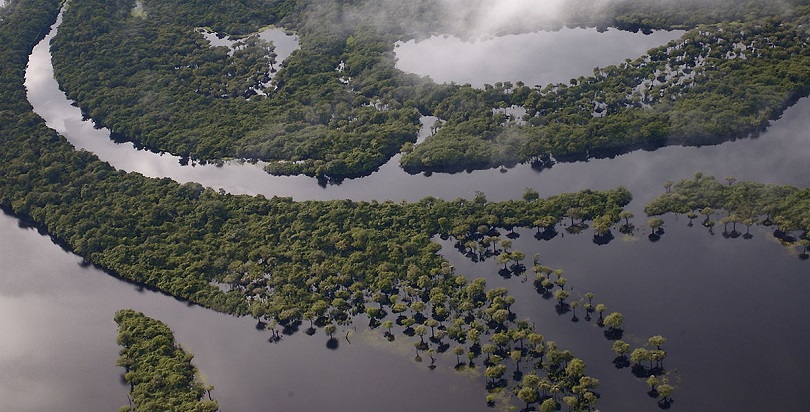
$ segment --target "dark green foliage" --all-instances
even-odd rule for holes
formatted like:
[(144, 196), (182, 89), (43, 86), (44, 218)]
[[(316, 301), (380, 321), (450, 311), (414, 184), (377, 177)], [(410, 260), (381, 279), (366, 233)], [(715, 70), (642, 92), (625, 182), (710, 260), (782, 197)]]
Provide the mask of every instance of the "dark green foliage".
[[(810, 55), (807, 51), (807, 8), (799, 8), (778, 17), (766, 17), (744, 22), (728, 22), (699, 26), (687, 32), (681, 39), (651, 50), (646, 55), (619, 65), (594, 69), (594, 76), (572, 79), (570, 84), (552, 84), (541, 89), (503, 83), (480, 90), (459, 86), (432, 107), (433, 114), (447, 120), (438, 132), (402, 158), (402, 166), (411, 171), (476, 168), (543, 160), (550, 155), (561, 161), (608, 156), (639, 148), (654, 148), (669, 144), (708, 144), (745, 136), (763, 129), (786, 108), (810, 92)], [(501, 119), (488, 108), (518, 105), (528, 110), (523, 119)]]
[[(436, 233), (464, 236), (482, 226), (511, 226), (532, 226), (536, 216), (561, 217), (569, 208), (579, 208), (583, 220), (602, 215), (617, 215), (632, 197), (625, 189), (603, 192), (583, 191), (542, 200), (489, 203), (484, 198), (449, 202), (430, 198), (411, 204), (342, 201), (293, 203), (290, 199), (238, 196), (219, 193), (196, 184), (178, 184), (168, 179), (152, 179), (116, 171), (87, 152), (76, 152), (31, 112), (22, 87), (22, 69), (28, 52), (53, 14), (22, 22), (9, 18), (4, 21), (3, 32), (25, 33), (22, 27), (10, 26), (12, 21), (30, 28), (24, 44), (9, 41), (2, 45), (4, 67), (16, 70), (2, 89), (3, 142), (1, 206), (41, 227), (69, 249), (117, 275), (218, 310), (236, 314), (248, 313), (248, 297), (264, 308), (265, 315), (283, 322), (300, 319), (301, 314), (320, 301), (330, 302), (343, 293), (364, 290), (390, 292), (405, 282), (405, 274), (429, 274), (441, 267), (442, 259), (435, 254), (439, 246), (429, 240)], [(215, 283), (230, 285), (230, 292), (222, 292)]]
[[(707, 144), (744, 136), (759, 131), (809, 89), (805, 0), (784, 3), (720, 0), (707, 4), (695, 1), (618, 1), (610, 4), (602, 15), (592, 16), (590, 3), (574, 1), (565, 9), (566, 21), (639, 30), (674, 28), (690, 29), (683, 38), (625, 63), (595, 70), (594, 76), (540, 88), (506, 82), (475, 89), (466, 85), (440, 85), (396, 70), (392, 46), (396, 40), (435, 31), (463, 32), (474, 17), (451, 18), (441, 2), (341, 1), (288, 1), (246, 0), (235, 2), (144, 0), (145, 16), (132, 16), (132, 0), (105, 1), (81, 1), (69, 8), (54, 46), (54, 66), (63, 89), (98, 123), (150, 149), (206, 160), (236, 157), (269, 161), (267, 171), (276, 174), (302, 174), (339, 178), (370, 174), (408, 143), (414, 142), (420, 113), (445, 119), (438, 133), (402, 156), (402, 166), (409, 171), (452, 171), (533, 162), (542, 167), (551, 157), (563, 161), (608, 156), (640, 148), (654, 148), (669, 144)], [(265, 54), (260, 44), (230, 57), (223, 48), (209, 48), (195, 28), (207, 27), (229, 34), (245, 34), (271, 23), (280, 23), (299, 32), (302, 46), (273, 78), (275, 90), (267, 89), (268, 97), (256, 96), (253, 89), (268, 78)], [(524, 119), (510, 119), (493, 108), (522, 105), (528, 112)], [(562, 27), (562, 21), (538, 23), (546, 27)], [(468, 5), (473, 11), (483, 3), (473, 1)]]
[[(418, 127), (418, 112), (397, 102), (382, 101), (377, 93), (358, 83), (361, 95), (342, 83), (339, 78), (373, 69), (390, 70), (394, 60), (382, 57), (379, 41), (325, 30), (329, 25), (287, 21), (294, 26), (301, 24), (301, 48), (288, 58), (283, 68), (273, 76), (273, 85), (264, 90), (270, 95), (258, 96), (254, 90), (270, 79), (268, 56), (273, 47), (248, 36), (246, 47), (229, 55), (226, 48), (211, 48), (197, 29), (204, 26), (233, 35), (251, 32), (266, 24), (278, 23), (289, 10), (282, 1), (269, 8), (262, 0), (223, 3), (206, 1), (178, 2), (159, 0), (143, 1), (145, 15), (132, 15), (133, 0), (110, 1), (91, 1), (73, 3), (68, 9), (53, 46), (55, 72), (68, 96), (77, 101), (88, 116), (120, 135), (148, 148), (195, 159), (212, 160), (236, 157), (269, 161), (268, 170), (277, 174), (300, 174), (336, 177), (356, 176), (370, 173), (399, 151), (404, 143), (415, 140)], [(341, 61), (348, 62), (346, 75), (336, 70)]]
[(170, 329), (160, 321), (150, 318), (139, 312), (129, 309), (116, 312), (114, 319), (118, 326), (117, 344), (122, 347), (117, 365), (126, 368), (124, 378), (131, 385), (130, 396), (132, 404), (128, 407), (122, 407), (121, 410), (143, 412), (213, 412), (218, 410), (218, 403), (210, 399), (203, 399), (206, 391), (211, 389), (196, 379), (197, 370), (191, 363), (193, 356), (178, 346)]

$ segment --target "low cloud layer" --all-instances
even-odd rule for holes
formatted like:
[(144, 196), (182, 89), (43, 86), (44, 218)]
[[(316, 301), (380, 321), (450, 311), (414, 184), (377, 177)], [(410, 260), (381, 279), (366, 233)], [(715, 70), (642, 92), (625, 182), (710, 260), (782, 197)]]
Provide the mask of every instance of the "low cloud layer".
[(589, 1), (586, 9), (581, 1), (573, 0), (491, 0), (487, 1), (451, 0), (443, 0), (439, 3), (456, 23), (456, 28), (465, 32), (483, 34), (501, 34), (535, 29), (568, 23), (572, 21), (592, 20), (592, 17), (603, 13), (604, 7), (608, 0)]
[(605, 5), (615, 0), (420, 0), (404, 2), (400, 0), (364, 0), (351, 6), (343, 6), (341, 10), (340, 23), (348, 25), (372, 25), (385, 29), (395, 29), (401, 33), (437, 33), (471, 35), (493, 35), (531, 31), (549, 27), (556, 27), (573, 22), (578, 24), (591, 22), (597, 19), (605, 21)]

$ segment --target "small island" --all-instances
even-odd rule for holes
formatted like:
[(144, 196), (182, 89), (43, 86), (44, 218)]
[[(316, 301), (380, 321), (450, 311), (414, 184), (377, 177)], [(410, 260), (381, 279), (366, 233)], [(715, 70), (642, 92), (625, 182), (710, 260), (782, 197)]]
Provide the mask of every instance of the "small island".
[(130, 385), (129, 405), (120, 407), (119, 412), (176, 411), (203, 412), (216, 412), (219, 408), (218, 403), (211, 398), (210, 392), (214, 388), (201, 382), (196, 369), (191, 362), (193, 356), (182, 349), (175, 341), (172, 331), (160, 321), (148, 317), (141, 313), (129, 309), (117, 311), (114, 319), (119, 329), (117, 343), (122, 347), (117, 364), (125, 368), (124, 378)]

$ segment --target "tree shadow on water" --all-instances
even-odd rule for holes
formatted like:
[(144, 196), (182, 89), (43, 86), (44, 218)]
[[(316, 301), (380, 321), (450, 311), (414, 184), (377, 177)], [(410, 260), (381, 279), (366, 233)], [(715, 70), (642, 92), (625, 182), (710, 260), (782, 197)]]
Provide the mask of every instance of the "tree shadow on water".
[(601, 235), (594, 234), (593, 239), (593, 243), (597, 245), (606, 245), (611, 242), (615, 238), (613, 234), (609, 231)]
[(550, 227), (541, 232), (538, 232), (534, 234), (535, 239), (548, 241), (552, 239), (558, 235), (558, 233), (554, 227)]
[(607, 328), (603, 333), (606, 339), (609, 340), (613, 341), (617, 340), (622, 339), (623, 335), (623, 329), (611, 328)]
[(512, 271), (507, 268), (501, 268), (500, 270), (499, 268), (498, 274), (501, 278), (506, 279), (510, 279), (512, 276)]
[(555, 310), (556, 314), (561, 316), (562, 315), (569, 313), (571, 310), (571, 308), (569, 304), (564, 302), (559, 302), (559, 303), (555, 305)]
[(674, 400), (670, 398), (665, 398), (657, 402), (660, 409), (671, 409), (673, 402), (674, 404)]
[(611, 361), (616, 369), (621, 369), (629, 367), (631, 363), (627, 357), (628, 356), (621, 355), (623, 356), (618, 356)]
[(650, 368), (638, 363), (637, 363), (632, 366), (631, 372), (635, 377), (640, 378), (647, 378), (653, 375), (658, 376), (662, 376), (666, 375), (666, 370), (661, 367), (656, 367)]
[(339, 347), (339, 343), (338, 339), (337, 339), (333, 337), (333, 338), (328, 339), (326, 343), (326, 347), (331, 350), (335, 350)]

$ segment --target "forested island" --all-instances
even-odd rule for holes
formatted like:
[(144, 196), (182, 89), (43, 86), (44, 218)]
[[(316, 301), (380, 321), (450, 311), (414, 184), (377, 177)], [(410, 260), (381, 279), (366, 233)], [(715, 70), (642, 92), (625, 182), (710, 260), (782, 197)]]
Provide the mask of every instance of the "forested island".
[[(601, 69), (594, 77), (544, 89), (502, 84), (480, 90), (458, 85), (438, 85), (394, 69), (390, 54), (393, 40), (407, 33), (387, 33), (374, 24), (350, 33), (313, 23), (353, 5), (316, 8), (318, 20), (305, 19), (308, 2), (243, 2), (212, 14), (204, 2), (144, 1), (142, 13), (132, 13), (134, 2), (70, 2), (53, 56), (61, 84), (91, 118), (145, 147), (208, 160), (236, 157), (269, 160), (270, 171), (336, 177), (365, 174), (414, 141), (419, 115), (437, 115), (445, 121), (435, 135), (402, 157), (404, 165), (414, 171), (498, 166), (517, 162), (586, 157), (666, 144), (674, 138), (697, 144), (742, 136), (761, 128), (807, 90), (804, 15), (798, 8), (759, 7), (745, 22), (726, 22), (738, 9), (701, 18), (677, 13), (646, 20), (629, 10), (602, 24), (642, 30), (715, 24), (693, 29), (680, 41), (620, 67)], [(76, 151), (30, 110), (22, 83), (28, 53), (58, 14), (58, 0), (16, 0), (4, 8), (0, 25), (0, 118), (2, 146), (0, 207), (47, 233), (62, 246), (116, 276), (224, 313), (253, 316), (276, 336), (276, 329), (321, 328), (332, 343), (337, 326), (363, 319), (393, 339), (392, 327), (412, 338), (418, 359), (451, 350), (460, 368), (481, 358), (490, 393), (507, 393), (540, 410), (553, 410), (564, 404), (574, 410), (591, 410), (598, 399), (598, 380), (586, 374), (584, 362), (541, 335), (541, 329), (512, 311), (514, 300), (504, 288), (488, 288), (484, 279), (467, 279), (440, 256), (432, 237), (451, 238), (471, 253), (498, 259), (505, 271), (519, 275), (531, 270), (538, 293), (552, 296), (561, 310), (574, 311), (581, 305), (587, 318), (603, 329), (620, 363), (646, 379), (659, 405), (668, 405), (673, 387), (665, 379), (663, 337), (654, 336), (635, 348), (621, 340), (623, 315), (593, 300), (593, 294), (576, 295), (561, 273), (535, 260), (527, 268), (525, 255), (504, 240), (515, 227), (535, 227), (540, 238), (565, 220), (574, 233), (592, 225), (596, 242), (621, 223), (631, 227), (625, 207), (633, 197), (626, 189), (592, 190), (546, 197), (528, 188), (520, 200), (489, 202), (483, 192), (472, 199), (443, 200), (431, 197), (415, 202), (333, 200), (324, 202), (233, 195), (200, 186), (117, 171), (88, 152)], [(794, 230), (807, 237), (806, 190), (769, 188), (741, 182), (728, 186), (700, 176), (697, 192), (687, 182), (667, 186), (673, 192), (648, 206), (647, 214), (723, 208), (736, 215), (727, 222), (747, 222), (765, 215), (788, 236)], [(268, 45), (255, 41), (241, 55), (207, 47), (196, 34), (199, 26), (230, 34), (247, 34), (270, 22), (293, 28), (301, 35), (301, 47), (273, 78), (274, 88), (265, 95), (244, 93), (263, 81)], [(491, 108), (516, 104), (532, 109), (525, 125), (494, 115)], [(740, 202), (739, 193), (782, 194), (784, 202)], [(669, 74), (688, 71), (713, 79), (684, 83)], [(116, 318), (121, 324), (136, 315), (121, 311)], [(425, 163), (427, 154), (444, 160)], [(339, 79), (352, 77), (349, 88)]]
[[(810, 246), (808, 235), (810, 228), (810, 189), (801, 189), (789, 186), (745, 181), (738, 182), (733, 176), (727, 176), (722, 183), (713, 177), (697, 173), (694, 179), (686, 179), (676, 182), (665, 182), (666, 193), (655, 199), (646, 206), (645, 211), (649, 216), (657, 216), (669, 213), (683, 214), (688, 218), (690, 226), (695, 219), (711, 231), (718, 223), (723, 225), (722, 236), (750, 238), (750, 228), (757, 224), (774, 227), (773, 235), (787, 244), (800, 244), (803, 249), (800, 256), (806, 259)], [(737, 224), (745, 226), (745, 233), (739, 232)]]
[(197, 371), (191, 363), (193, 356), (185, 351), (176, 343), (172, 332), (164, 323), (132, 310), (119, 310), (114, 317), (119, 329), (117, 341), (121, 348), (118, 364), (126, 369), (124, 379), (131, 385), (130, 404), (120, 408), (119, 412), (136, 411), (170, 411), (213, 412), (218, 410), (218, 403), (211, 398), (210, 393), (212, 387), (201, 382)]
[[(275, 174), (304, 174), (335, 179), (367, 175), (401, 151), (401, 165), (408, 172), (458, 171), (530, 162), (540, 169), (556, 161), (579, 160), (674, 144), (712, 144), (760, 132), (787, 107), (808, 93), (807, 8), (803, 1), (784, 3), (719, 1), (707, 6), (676, 2), (611, 2), (601, 14), (573, 0), (561, 17), (513, 29), (519, 31), (581, 26), (616, 27), (630, 30), (689, 29), (683, 37), (618, 65), (594, 69), (593, 76), (571, 79), (570, 83), (539, 86), (502, 82), (479, 89), (467, 85), (441, 84), (395, 69), (394, 42), (443, 32), (472, 37), (474, 31), (437, 0), (413, 3), (334, 1), (253, 1), (214, 7), (206, 2), (142, 1), (142, 12), (133, 13), (133, 0), (75, 2), (67, 13), (54, 46), (54, 67), (61, 86), (93, 120), (125, 139), (151, 149), (205, 161), (237, 158), (268, 161), (267, 170)], [(280, 25), (299, 34), (301, 47), (289, 57), (266, 89), (272, 46), (257, 39), (231, 55), (226, 48), (211, 48), (198, 30), (202, 27), (227, 35), (244, 36), (268, 24)], [(437, 116), (442, 124), (426, 142), (414, 146), (420, 116)], [(493, 109), (515, 106), (525, 108), (527, 114), (517, 119)], [(362, 19), (367, 10), (376, 10), (373, 17)]]

